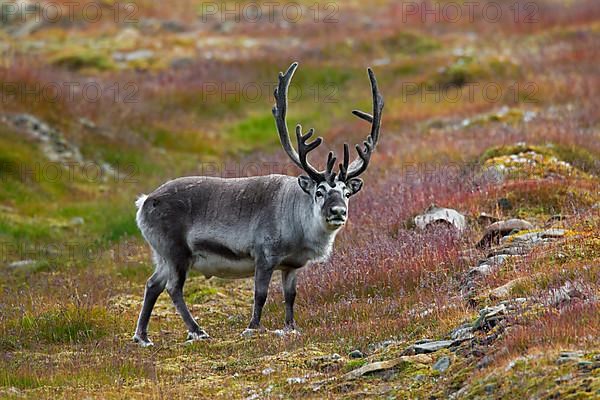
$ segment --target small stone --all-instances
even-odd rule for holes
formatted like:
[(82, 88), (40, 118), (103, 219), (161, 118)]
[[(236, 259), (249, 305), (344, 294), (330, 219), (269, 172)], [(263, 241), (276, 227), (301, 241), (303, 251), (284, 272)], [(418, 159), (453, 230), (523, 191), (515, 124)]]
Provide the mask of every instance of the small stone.
[(362, 352), (360, 350), (356, 349), (349, 353), (349, 357), (354, 359), (359, 358), (363, 358), (364, 356)]
[(441, 373), (445, 372), (449, 367), (450, 365), (450, 359), (448, 356), (444, 356), (440, 358), (439, 358), (432, 367), (435, 370), (440, 372)]
[(269, 367), (264, 369), (263, 368), (262, 373), (263, 375), (267, 376), (271, 374), (276, 371), (272, 368)]
[(426, 377), (424, 376), (426, 375), (421, 374), (417, 374), (414, 378), (414, 380), (420, 382), (424, 381)]
[(287, 383), (290, 384), (301, 384), (306, 382), (306, 378), (302, 377), (292, 377), (287, 379)]

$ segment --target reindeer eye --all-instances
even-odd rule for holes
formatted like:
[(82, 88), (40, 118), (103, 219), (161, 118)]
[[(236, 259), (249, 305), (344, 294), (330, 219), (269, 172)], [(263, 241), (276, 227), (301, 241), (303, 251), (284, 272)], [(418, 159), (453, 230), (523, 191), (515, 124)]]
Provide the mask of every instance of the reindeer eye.
[(317, 191), (316, 193), (316, 197), (323, 197), (323, 193), (321, 191)]
[(348, 198), (352, 195), (351, 194), (350, 192), (346, 192), (345, 195), (346, 198)]

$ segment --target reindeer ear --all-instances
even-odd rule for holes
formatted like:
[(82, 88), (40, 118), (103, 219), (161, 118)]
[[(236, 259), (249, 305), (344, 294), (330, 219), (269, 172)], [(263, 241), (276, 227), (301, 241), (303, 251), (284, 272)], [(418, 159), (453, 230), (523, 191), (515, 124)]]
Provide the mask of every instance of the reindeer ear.
[(302, 189), (302, 190), (308, 194), (311, 194), (311, 192), (315, 184), (315, 183), (312, 179), (307, 176), (302, 175), (298, 177), (298, 181), (299, 185)]
[(352, 179), (348, 180), (346, 184), (351, 193), (351, 194), (355, 194), (360, 191), (363, 185), (363, 180), (360, 178), (350, 178)]

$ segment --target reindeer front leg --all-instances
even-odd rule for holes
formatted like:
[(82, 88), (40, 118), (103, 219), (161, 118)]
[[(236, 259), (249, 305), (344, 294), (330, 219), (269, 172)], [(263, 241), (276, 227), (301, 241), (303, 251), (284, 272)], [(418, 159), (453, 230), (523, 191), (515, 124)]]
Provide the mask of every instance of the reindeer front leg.
[(247, 329), (241, 334), (244, 336), (251, 336), (254, 332), (260, 328), (260, 323), (262, 311), (268, 295), (268, 291), (273, 271), (276, 265), (274, 262), (267, 257), (261, 254), (262, 255), (257, 256), (255, 268), (254, 303), (252, 317)]
[(294, 305), (296, 294), (296, 279), (297, 271), (294, 269), (287, 270), (282, 270), (282, 287), (284, 296), (285, 304), (285, 323), (284, 332), (296, 332), (296, 326), (294, 318)]

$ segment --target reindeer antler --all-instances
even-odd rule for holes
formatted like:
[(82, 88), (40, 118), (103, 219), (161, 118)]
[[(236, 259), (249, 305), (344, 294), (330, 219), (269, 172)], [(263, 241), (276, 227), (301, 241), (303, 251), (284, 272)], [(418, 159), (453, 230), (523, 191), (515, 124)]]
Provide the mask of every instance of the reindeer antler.
[(367, 169), (372, 153), (376, 146), (378, 141), (381, 123), (381, 119), (384, 102), (378, 88), (375, 76), (371, 68), (367, 69), (372, 90), (373, 104), (373, 115), (357, 110), (351, 111), (354, 115), (370, 123), (371, 123), (371, 131), (367, 138), (363, 143), (364, 149), (359, 145), (355, 145), (358, 155), (358, 157), (348, 166), (349, 157), (348, 144), (344, 143), (344, 162), (340, 166), (339, 180), (345, 181), (358, 176)]
[(305, 171), (314, 181), (319, 182), (326, 181), (332, 183), (335, 179), (335, 173), (333, 173), (333, 167), (335, 163), (335, 158), (332, 152), (329, 153), (327, 164), (327, 169), (324, 171), (319, 171), (310, 164), (307, 159), (307, 155), (321, 144), (323, 139), (319, 137), (309, 143), (306, 142), (314, 135), (314, 130), (312, 127), (304, 136), (302, 133), (302, 128), (299, 123), (296, 127), (296, 135), (298, 143), (298, 153), (294, 148), (290, 140), (286, 119), (287, 107), (287, 96), (289, 84), (298, 65), (295, 61), (288, 69), (285, 74), (279, 72), (279, 83), (274, 92), (276, 103), (272, 110), (282, 146), (290, 158), (297, 166)]
[[(282, 146), (290, 158), (298, 167), (302, 169), (316, 182), (322, 182), (326, 181), (333, 185), (337, 174), (333, 170), (336, 159), (333, 152), (329, 152), (326, 171), (319, 171), (308, 162), (307, 155), (321, 144), (323, 140), (320, 136), (311, 142), (306, 143), (314, 135), (314, 129), (310, 129), (306, 134), (302, 134), (302, 128), (299, 123), (296, 127), (296, 135), (298, 143), (298, 151), (296, 151), (291, 143), (286, 121), (288, 88), (292, 77), (299, 63), (293, 62), (285, 73), (279, 73), (279, 83), (274, 92), (276, 103), (272, 110)], [(367, 68), (372, 90), (373, 102), (373, 115), (357, 110), (351, 112), (358, 117), (371, 123), (371, 132), (363, 143), (364, 149), (359, 145), (355, 145), (359, 157), (349, 164), (349, 147), (347, 143), (344, 144), (344, 156), (343, 163), (339, 164), (339, 171), (338, 180), (345, 181), (358, 176), (367, 169), (371, 155), (376, 146), (378, 141), (381, 122), (381, 116), (384, 104), (383, 99), (379, 91), (373, 70)]]

